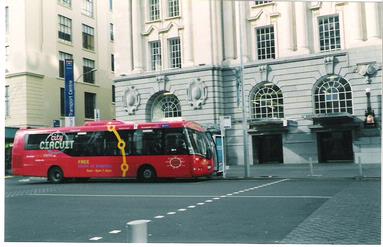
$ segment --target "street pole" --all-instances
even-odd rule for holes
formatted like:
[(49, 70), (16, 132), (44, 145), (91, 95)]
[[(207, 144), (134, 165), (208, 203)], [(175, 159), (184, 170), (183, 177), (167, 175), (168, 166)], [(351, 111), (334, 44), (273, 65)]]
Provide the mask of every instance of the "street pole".
[[(242, 95), (241, 94), (242, 100), (242, 124), (243, 134), (244, 158), (245, 176), (247, 179), (250, 175), (250, 169), (248, 159), (248, 135), (247, 131), (248, 125), (247, 127), (245, 100), (245, 91), (243, 73), (244, 68), (243, 57), (243, 44), (242, 36), (243, 32), (242, 28), (242, 24), (240, 22), (239, 24), (239, 32), (240, 60), (240, 79)], [(242, 6), (241, 7), (241, 2), (237, 2), (238, 6), (238, 12), (239, 14), (238, 21), (241, 22), (241, 19), (243, 16), (241, 12)]]

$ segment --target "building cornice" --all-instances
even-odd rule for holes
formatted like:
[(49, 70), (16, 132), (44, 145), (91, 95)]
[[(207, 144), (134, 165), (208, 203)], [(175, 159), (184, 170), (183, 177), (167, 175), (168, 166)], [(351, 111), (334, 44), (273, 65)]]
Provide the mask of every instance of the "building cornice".
[[(239, 64), (229, 66), (213, 65), (202, 65), (194, 67), (186, 68), (173, 69), (160, 71), (151, 71), (138, 74), (121, 75), (114, 80), (114, 82), (119, 82), (129, 80), (141, 79), (150, 78), (156, 77), (160, 75), (163, 76), (175, 75), (185, 73), (192, 73), (211, 70), (221, 70), (221, 71), (237, 69), (241, 65)], [(323, 59), (330, 56), (333, 57), (346, 56), (350, 52), (347, 50), (343, 50), (339, 51), (336, 51), (312, 54), (308, 54), (291, 57), (286, 57), (270, 60), (249, 62), (243, 66), (245, 69), (267, 65), (267, 66), (289, 63), (299, 62), (313, 60)]]
[(126, 75), (121, 75), (114, 80), (114, 82), (119, 82), (129, 80), (140, 79), (151, 78), (159, 76), (165, 76), (181, 74), (186, 73), (190, 73), (203, 71), (216, 70), (221, 70), (222, 68), (221, 66), (207, 65), (201, 65), (196, 67), (184, 68), (172, 69), (160, 71), (150, 71), (142, 73), (138, 73)]
[(8, 78), (16, 77), (25, 76), (29, 76), (39, 78), (44, 78), (45, 76), (45, 75), (29, 72), (20, 72), (16, 73), (10, 73), (5, 75), (6, 80)]

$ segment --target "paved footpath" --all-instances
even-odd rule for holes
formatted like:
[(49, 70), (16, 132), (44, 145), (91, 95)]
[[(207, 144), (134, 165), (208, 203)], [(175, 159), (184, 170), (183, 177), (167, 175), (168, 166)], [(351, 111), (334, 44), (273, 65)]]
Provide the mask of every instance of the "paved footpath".
[(380, 233), (381, 229), (380, 196), (380, 179), (366, 180), (356, 181), (350, 184), (350, 186), (341, 191), (325, 203), (284, 238), (281, 243), (288, 244), (358, 244), (362, 243), (367, 244), (381, 244), (381, 237)]

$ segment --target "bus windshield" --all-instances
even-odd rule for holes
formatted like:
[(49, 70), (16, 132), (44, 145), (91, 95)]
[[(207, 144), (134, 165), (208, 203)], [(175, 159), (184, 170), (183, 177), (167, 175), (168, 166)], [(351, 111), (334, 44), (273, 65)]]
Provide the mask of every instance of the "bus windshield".
[(202, 156), (207, 158), (210, 159), (212, 154), (209, 140), (205, 133), (196, 131), (192, 129), (188, 129), (188, 134), (190, 141), (191, 145), (191, 149), (193, 153), (194, 154)]

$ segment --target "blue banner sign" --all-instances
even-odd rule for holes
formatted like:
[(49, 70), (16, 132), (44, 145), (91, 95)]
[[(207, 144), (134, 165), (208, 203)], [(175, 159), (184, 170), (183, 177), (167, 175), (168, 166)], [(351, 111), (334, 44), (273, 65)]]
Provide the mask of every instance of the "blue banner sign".
[(65, 116), (68, 117), (74, 117), (75, 115), (75, 89), (73, 71), (73, 59), (65, 59)]

